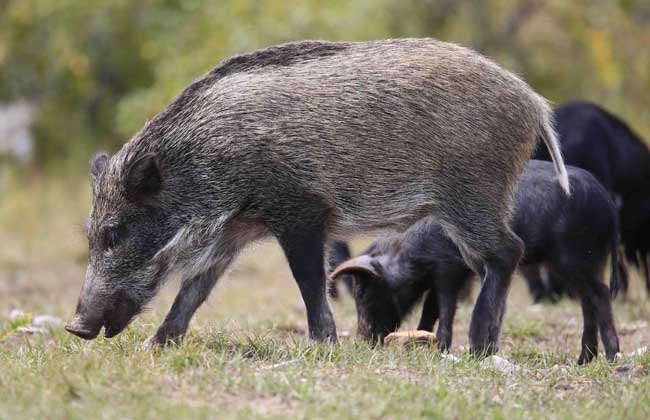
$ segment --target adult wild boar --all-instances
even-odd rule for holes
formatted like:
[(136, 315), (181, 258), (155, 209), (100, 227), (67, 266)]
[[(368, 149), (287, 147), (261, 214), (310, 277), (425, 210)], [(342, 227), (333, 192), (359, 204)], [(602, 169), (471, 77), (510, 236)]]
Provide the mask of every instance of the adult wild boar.
[(306, 306), (310, 338), (337, 340), (334, 320), (326, 298), (323, 248), (326, 240), (381, 228), (405, 228), (423, 217), (434, 215), (461, 250), (469, 265), (486, 277), (471, 324), (471, 347), (476, 351), (495, 351), (510, 276), (522, 252), (521, 242), (507, 227), (515, 184), (540, 136), (553, 153), (560, 182), (569, 190), (565, 170), (558, 148), (547, 103), (520, 79), (467, 48), (428, 39), (406, 39), (369, 42), (299, 42), (277, 46), (229, 59), (186, 88), (168, 107), (155, 117), (111, 158), (101, 154), (92, 160), (93, 202), (88, 234), (90, 249), (88, 269), (70, 332), (87, 339), (94, 338), (103, 325), (108, 338), (121, 332), (171, 273), (182, 276), (182, 286), (171, 309), (149, 343), (160, 344), (184, 335), (192, 316), (231, 261), (248, 242), (273, 234), (283, 249)]

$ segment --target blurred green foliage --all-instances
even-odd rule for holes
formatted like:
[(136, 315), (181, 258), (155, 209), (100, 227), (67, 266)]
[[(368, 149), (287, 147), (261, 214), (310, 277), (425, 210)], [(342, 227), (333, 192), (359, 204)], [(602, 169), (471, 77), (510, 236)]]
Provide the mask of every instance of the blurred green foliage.
[(650, 139), (650, 1), (646, 0), (496, 0), (474, 1), (435, 0), (320, 0), (284, 1), (228, 0), (214, 1), (182, 0), (0, 0), (0, 102), (24, 97), (38, 104), (35, 124), (37, 164), (85, 161), (89, 154), (100, 148), (115, 151), (187, 84), (229, 56), (286, 41), (305, 39), (353, 40), (428, 36), (471, 46), (524, 77), (538, 91), (557, 103), (576, 98), (592, 99), (626, 118), (639, 133)]

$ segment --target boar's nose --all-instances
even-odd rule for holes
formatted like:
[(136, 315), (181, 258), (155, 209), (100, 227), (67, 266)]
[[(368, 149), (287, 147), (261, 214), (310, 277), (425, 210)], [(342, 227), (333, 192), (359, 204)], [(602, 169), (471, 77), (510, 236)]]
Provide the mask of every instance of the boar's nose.
[(98, 334), (99, 331), (95, 332), (92, 331), (87, 329), (83, 329), (73, 325), (69, 324), (65, 326), (65, 330), (81, 338), (88, 340), (94, 339)]
[(71, 323), (65, 326), (65, 330), (81, 338), (88, 340), (94, 339), (98, 335), (100, 330), (102, 326), (101, 322), (96, 322), (91, 325), (85, 324), (79, 315), (75, 315)]

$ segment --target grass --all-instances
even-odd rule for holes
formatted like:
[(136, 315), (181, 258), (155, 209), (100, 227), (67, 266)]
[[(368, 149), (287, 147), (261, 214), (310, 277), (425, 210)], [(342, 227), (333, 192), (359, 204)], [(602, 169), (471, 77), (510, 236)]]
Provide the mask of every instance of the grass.
[[(57, 329), (48, 334), (30, 335), (18, 330), (29, 323), (29, 316), (11, 322), (7, 314), (16, 307), (28, 314), (51, 314), (68, 321), (72, 314), (85, 269), (85, 243), (81, 230), (89, 205), (89, 187), (78, 180), (47, 180), (37, 176), (20, 181), (6, 178), (0, 189), (0, 327), (0, 418), (303, 418), (544, 418), (650, 418), (650, 354), (626, 356), (610, 365), (601, 357), (586, 367), (576, 366), (582, 324), (579, 306), (574, 302), (531, 306), (522, 281), (514, 281), (504, 327), (500, 356), (526, 369), (512, 374), (486, 368), (465, 353), (471, 304), (459, 306), (452, 353), (460, 358), (456, 363), (446, 360), (434, 349), (375, 348), (354, 339), (355, 311), (349, 297), (333, 303), (341, 342), (337, 345), (313, 344), (306, 337), (306, 322), (303, 305), (279, 248), (271, 241), (256, 245), (246, 252), (194, 318), (188, 338), (177, 346), (152, 351), (142, 349), (141, 342), (154, 331), (172, 301), (176, 283), (170, 283), (149, 310), (119, 337), (85, 342)], [(624, 354), (650, 343), (649, 306), (637, 277), (629, 298), (614, 305)], [(632, 373), (618, 366), (641, 367)], [(412, 318), (405, 328), (414, 327), (417, 320)]]

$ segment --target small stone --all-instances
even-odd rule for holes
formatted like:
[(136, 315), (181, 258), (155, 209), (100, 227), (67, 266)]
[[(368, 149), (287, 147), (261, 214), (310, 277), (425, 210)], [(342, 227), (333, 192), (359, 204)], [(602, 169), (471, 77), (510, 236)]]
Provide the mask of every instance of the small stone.
[(520, 371), (524, 371), (525, 369), (510, 362), (505, 359), (495, 355), (494, 355), (487, 358), (481, 362), (482, 367), (487, 368), (491, 368), (508, 374), (512, 374)]
[(443, 353), (445, 354), (442, 354), (442, 359), (451, 363), (456, 363), (460, 361), (460, 358), (452, 354), (447, 353)]
[(36, 327), (56, 329), (63, 327), (64, 323), (61, 319), (50, 315), (39, 315), (32, 318), (31, 324)]
[(562, 366), (558, 364), (556, 364), (552, 366), (550, 370), (553, 372), (564, 374), (568, 373), (568, 369), (566, 366)]
[(416, 330), (418, 331), (413, 331), (395, 332), (390, 334), (384, 338), (384, 344), (387, 346), (393, 346), (402, 347), (418, 345), (434, 345), (437, 341), (436, 335), (428, 331)]

